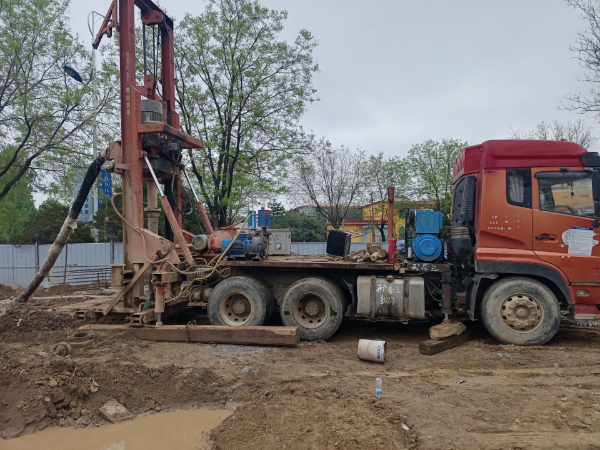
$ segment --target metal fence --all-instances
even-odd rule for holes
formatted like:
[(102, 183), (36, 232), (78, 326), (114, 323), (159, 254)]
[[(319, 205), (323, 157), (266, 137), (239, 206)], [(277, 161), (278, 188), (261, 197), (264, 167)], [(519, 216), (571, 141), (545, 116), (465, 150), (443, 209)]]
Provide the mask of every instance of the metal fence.
[[(326, 254), (326, 242), (292, 242), (291, 248), (292, 252), (301, 255), (309, 255)], [(359, 250), (366, 249), (366, 243), (352, 243), (350, 250), (351, 252)]]
[[(68, 244), (59, 257), (50, 273), (50, 277), (44, 280), (42, 286), (46, 287), (63, 283), (63, 279), (70, 285), (79, 285), (105, 281), (110, 277), (110, 264), (121, 264), (123, 260), (123, 243), (110, 243)], [(15, 283), (22, 287), (26, 286), (36, 274), (47, 255), (50, 245), (46, 244), (17, 246), (13, 245), (0, 245), (0, 283), (6, 285)], [(293, 242), (291, 248), (294, 253), (301, 255), (326, 254), (326, 242)], [(351, 251), (367, 248), (365, 243), (351, 243)], [(65, 268), (65, 256), (67, 264)]]
[[(44, 280), (42, 286), (47, 287), (51, 285), (60, 284), (65, 280), (65, 270), (66, 268), (66, 283), (75, 285), (82, 284), (87, 284), (108, 279), (109, 275), (110, 264), (121, 263), (123, 259), (122, 243), (90, 243), (88, 244), (68, 244), (59, 257), (50, 273), (50, 277)], [(0, 283), (6, 285), (15, 283), (24, 287), (30, 282), (47, 256), (51, 244), (19, 245), (0, 245)], [(65, 268), (65, 260), (67, 264)]]

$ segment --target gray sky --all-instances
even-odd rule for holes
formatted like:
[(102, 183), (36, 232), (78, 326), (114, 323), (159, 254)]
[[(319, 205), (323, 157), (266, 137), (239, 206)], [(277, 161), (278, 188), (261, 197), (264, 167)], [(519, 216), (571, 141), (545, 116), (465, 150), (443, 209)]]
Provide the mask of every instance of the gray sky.
[[(321, 71), (313, 79), (321, 101), (310, 106), (301, 123), (305, 128), (329, 139), (333, 144), (364, 148), (369, 153), (382, 151), (387, 155), (405, 155), (411, 145), (428, 139), (457, 138), (476, 144), (488, 139), (507, 138), (511, 128), (517, 130), (529, 130), (540, 121), (578, 119), (577, 113), (558, 110), (565, 94), (588, 91), (589, 86), (577, 80), (584, 74), (569, 47), (576, 39), (576, 33), (586, 28), (586, 23), (561, 0), (437, 0), (415, 1), (387, 0), (372, 1), (344, 0), (261, 0), (269, 8), (289, 10), (289, 17), (284, 37), (290, 41), (302, 28), (309, 30), (319, 43), (314, 55)], [(91, 6), (104, 15), (111, 0), (72, 0), (71, 12), (73, 29), (90, 45), (91, 39), (86, 22)], [(172, 0), (163, 2), (174, 19), (181, 19), (185, 13), (200, 14), (206, 2), (199, 0)], [(587, 123), (596, 124), (591, 117)]]

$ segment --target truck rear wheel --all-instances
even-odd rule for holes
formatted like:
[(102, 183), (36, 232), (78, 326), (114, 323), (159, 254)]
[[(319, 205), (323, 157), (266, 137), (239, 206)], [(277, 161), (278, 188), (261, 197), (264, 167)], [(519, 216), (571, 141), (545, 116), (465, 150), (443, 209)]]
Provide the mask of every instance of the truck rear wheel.
[(281, 318), (284, 325), (299, 327), (300, 339), (310, 341), (328, 339), (336, 332), (342, 321), (344, 312), (343, 310), (344, 300), (340, 290), (331, 280), (315, 277), (300, 280), (291, 285), (284, 296), (281, 305)]
[(276, 307), (276, 301), (274, 296), (271, 290), (267, 285), (267, 284), (260, 280), (256, 278), (252, 277), (239, 277), (244, 278), (249, 280), (257, 286), (261, 291), (265, 300), (267, 309), (266, 318), (267, 321), (272, 317), (275, 311)]
[(499, 281), (490, 286), (484, 295), (482, 302), (481, 314), (483, 323), (489, 332), (503, 344), (526, 345), (540, 345), (546, 343), (555, 335), (559, 328), (561, 315), (559, 302), (551, 290), (539, 281), (522, 277), (511, 277)]
[(210, 294), (207, 307), (207, 311), (209, 320), (212, 325), (247, 326), (259, 326), (263, 325), (266, 319), (268, 310), (267, 301), (264, 294), (258, 286), (252, 280), (241, 277), (233, 277), (220, 282), (213, 290)]

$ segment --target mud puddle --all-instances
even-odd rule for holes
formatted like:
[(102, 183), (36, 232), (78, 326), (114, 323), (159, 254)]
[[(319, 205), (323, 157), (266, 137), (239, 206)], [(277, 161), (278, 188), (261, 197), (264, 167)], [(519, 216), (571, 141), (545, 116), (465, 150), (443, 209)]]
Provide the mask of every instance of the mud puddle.
[(232, 412), (225, 410), (185, 410), (171, 413), (163, 413), (140, 417), (133, 420), (116, 424), (110, 424), (88, 429), (60, 428), (50, 428), (31, 434), (8, 440), (0, 440), (0, 450), (79, 450), (83, 448), (87, 450), (204, 450), (204, 434), (219, 425)]

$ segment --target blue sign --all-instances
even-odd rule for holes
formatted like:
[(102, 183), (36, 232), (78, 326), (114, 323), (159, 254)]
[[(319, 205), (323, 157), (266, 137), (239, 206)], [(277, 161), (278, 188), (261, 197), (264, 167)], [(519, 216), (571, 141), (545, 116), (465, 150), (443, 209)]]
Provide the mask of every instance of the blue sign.
[(103, 170), (101, 170), (98, 180), (98, 211), (100, 211), (104, 205), (112, 195), (112, 174)]

